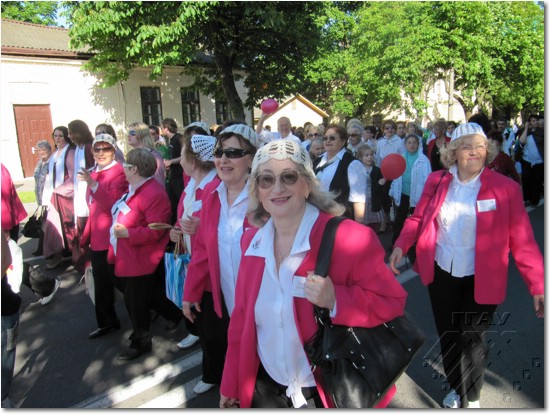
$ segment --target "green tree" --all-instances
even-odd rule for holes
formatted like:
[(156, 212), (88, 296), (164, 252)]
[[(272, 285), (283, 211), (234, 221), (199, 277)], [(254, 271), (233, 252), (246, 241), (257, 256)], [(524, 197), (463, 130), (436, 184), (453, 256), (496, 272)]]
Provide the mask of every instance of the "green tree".
[[(159, 76), (167, 65), (183, 65), (186, 72), (196, 76), (195, 86), (204, 93), (216, 96), (225, 96), (233, 118), (244, 119), (244, 106), (251, 107), (267, 96), (278, 98), (300, 91), (302, 79), (301, 62), (311, 59), (321, 36), (315, 26), (309, 24), (324, 8), (324, 2), (114, 2), (98, 1), (94, 2), (68, 2), (71, 44), (75, 48), (88, 46), (95, 54), (86, 64), (86, 68), (92, 71), (102, 72), (104, 85), (111, 85), (128, 77), (130, 71), (137, 66), (148, 67), (152, 78)], [(235, 82), (242, 79), (249, 92), (245, 104), (238, 95)]]
[(58, 2), (52, 1), (2, 1), (0, 4), (2, 18), (11, 19), (26, 22), (51, 26), (55, 26), (58, 8)]
[(330, 105), (334, 111), (347, 117), (360, 117), (393, 110), (404, 110), (412, 117), (423, 117), (427, 104), (427, 94), (437, 80), (444, 80), (448, 91), (462, 106), (467, 118), (476, 107), (481, 109), (530, 106), (543, 109), (544, 97), (544, 12), (539, 5), (529, 2), (365, 2), (351, 10), (336, 2), (321, 18), (318, 26), (323, 28), (323, 42), (318, 59), (306, 65), (305, 76), (309, 83), (307, 96)]

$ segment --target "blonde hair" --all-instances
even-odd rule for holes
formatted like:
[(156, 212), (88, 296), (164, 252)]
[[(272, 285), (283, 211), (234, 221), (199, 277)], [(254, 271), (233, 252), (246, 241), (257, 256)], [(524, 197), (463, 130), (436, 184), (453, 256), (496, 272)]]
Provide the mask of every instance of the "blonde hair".
[[(449, 142), (444, 146), (440, 150), (440, 157), (442, 163), (447, 169), (456, 164), (457, 160), (456, 152), (457, 152), (459, 146), (462, 142), (464, 137), (474, 136), (472, 135), (465, 135)], [(487, 146), (487, 156), (485, 160), (485, 166), (492, 162), (497, 155), (499, 151), (495, 143), (490, 140), (486, 140)]]
[(359, 145), (356, 151), (356, 158), (361, 161), (367, 151), (369, 151), (373, 153), (374, 155), (374, 148), (373, 148), (369, 145), (365, 143)]
[(155, 149), (154, 141), (150, 135), (150, 131), (149, 126), (141, 122), (135, 122), (129, 125), (129, 129), (134, 129), (136, 132), (136, 137), (141, 144), (146, 148)]

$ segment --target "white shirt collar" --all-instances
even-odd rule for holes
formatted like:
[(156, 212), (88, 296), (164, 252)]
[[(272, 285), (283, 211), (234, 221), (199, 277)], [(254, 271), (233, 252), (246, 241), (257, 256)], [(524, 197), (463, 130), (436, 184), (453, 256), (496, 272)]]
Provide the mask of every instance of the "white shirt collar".
[(459, 185), (468, 187), (472, 187), (472, 188), (480, 185), (480, 176), (484, 169), (485, 168), (482, 168), (478, 175), (477, 175), (472, 179), (469, 181), (465, 183), (460, 181), (459, 177), (458, 176), (458, 169), (456, 164), (455, 164), (450, 167), (449, 171), (453, 176), (453, 181), (454, 183)]
[[(306, 252), (310, 250), (309, 237), (314, 224), (319, 216), (319, 209), (311, 204), (306, 202), (306, 207), (291, 249), (290, 255)], [(273, 255), (273, 244), (275, 228), (271, 217), (262, 228), (261, 227), (254, 237), (245, 253), (246, 256), (254, 256), (266, 258)]]
[[(233, 203), (233, 205), (236, 205), (248, 197), (249, 181), (247, 177), (247, 179), (244, 188), (238, 196)], [(221, 200), (222, 198), (226, 200), (227, 200), (227, 188), (224, 182), (225, 181), (221, 181), (219, 186), (217, 187), (215, 191), (218, 191)], [(228, 207), (231, 208), (231, 206)]]

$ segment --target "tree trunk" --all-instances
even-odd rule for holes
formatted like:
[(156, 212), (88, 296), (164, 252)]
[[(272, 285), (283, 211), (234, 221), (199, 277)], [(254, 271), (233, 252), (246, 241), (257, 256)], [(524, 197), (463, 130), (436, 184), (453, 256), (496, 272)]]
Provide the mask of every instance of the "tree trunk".
[(230, 62), (230, 59), (220, 54), (216, 54), (215, 60), (221, 76), (222, 89), (227, 100), (231, 114), (232, 119), (239, 120), (246, 124), (246, 119), (242, 100), (239, 95), (236, 88), (233, 72), (233, 67)]

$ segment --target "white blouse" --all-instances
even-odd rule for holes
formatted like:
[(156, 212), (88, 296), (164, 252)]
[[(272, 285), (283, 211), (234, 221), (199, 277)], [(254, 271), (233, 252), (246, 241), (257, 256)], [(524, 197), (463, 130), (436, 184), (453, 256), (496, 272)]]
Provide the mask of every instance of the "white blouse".
[(453, 177), (444, 202), (437, 217), (437, 221), (439, 226), (437, 234), (435, 260), (442, 269), (456, 277), (461, 277), (474, 275), (475, 267), (476, 216), (476, 206), (477, 198), (481, 185), (480, 176), (481, 172), (473, 179), (465, 184), (459, 180), (456, 164), (449, 169)]
[[(364, 202), (366, 197), (366, 186), (365, 188), (363, 165), (360, 160), (353, 160), (348, 167), (348, 181), (350, 188), (350, 193), (348, 199), (351, 202)], [(329, 191), (330, 185), (333, 179), (339, 164), (342, 159), (346, 149), (342, 148), (332, 159), (329, 166), (326, 167), (321, 171), (317, 173), (317, 177), (319, 180), (321, 189), (324, 191)], [(326, 153), (324, 153), (318, 166), (321, 167), (328, 163), (328, 157)]]
[(221, 205), (218, 229), (218, 247), (220, 266), (220, 279), (222, 294), (230, 317), (235, 305), (235, 291), (236, 283), (241, 256), (241, 249), (240, 242), (243, 231), (243, 226), (248, 206), (248, 194), (249, 182), (247, 181), (243, 189), (231, 206), (228, 205), (227, 196), (227, 188), (223, 180), (216, 190), (218, 193)]
[(310, 248), (309, 237), (311, 230), (319, 215), (319, 210), (308, 202), (289, 255), (281, 264), (278, 273), (276, 266), (274, 254), (274, 240), (275, 228), (271, 219), (257, 232), (244, 255), (265, 257), (265, 266), (259, 293), (255, 305), (255, 315), (258, 343), (258, 354), (263, 366), (271, 378), (280, 384), (287, 386), (286, 395), (292, 399), (294, 407), (301, 407), (306, 401), (301, 391), (302, 387), (315, 387), (315, 381), (301, 341), (298, 332), (293, 302), (294, 296), (298, 296), (297, 291), (303, 293), (303, 284), (305, 277), (294, 276), (296, 271)]

